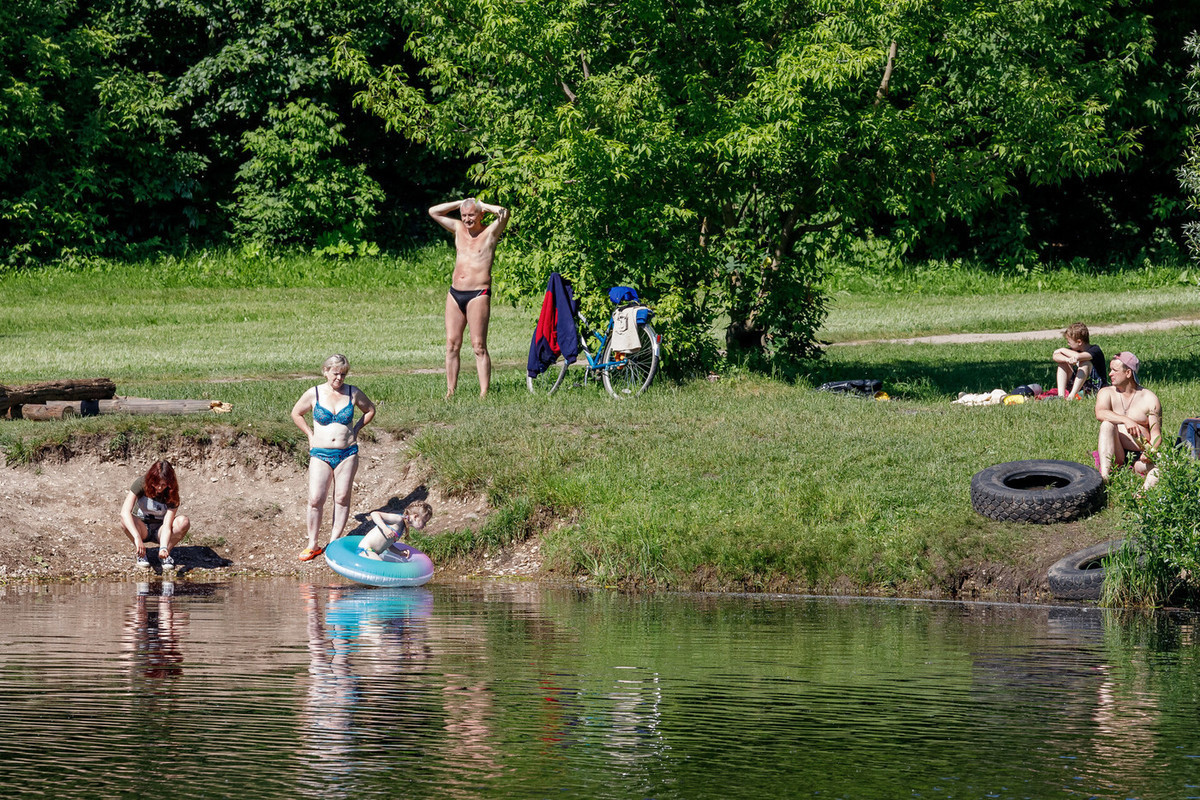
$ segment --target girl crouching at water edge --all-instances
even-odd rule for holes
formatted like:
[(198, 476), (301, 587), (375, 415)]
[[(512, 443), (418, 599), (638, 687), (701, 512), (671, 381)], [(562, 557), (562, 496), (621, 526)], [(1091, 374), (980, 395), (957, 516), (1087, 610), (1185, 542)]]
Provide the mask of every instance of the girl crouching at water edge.
[(122, 529), (136, 547), (135, 565), (139, 569), (150, 569), (146, 548), (147, 544), (154, 543), (159, 545), (158, 555), (163, 570), (172, 570), (176, 566), (170, 552), (185, 536), (190, 526), (189, 518), (177, 514), (180, 498), (177, 477), (170, 463), (162, 459), (151, 466), (144, 475), (135, 480), (128, 491), (120, 513)]
[[(325, 361), (322, 369), (327, 382), (305, 392), (292, 409), (291, 418), (308, 438), (310, 450), (307, 525), (308, 539), (307, 548), (299, 555), (300, 561), (309, 561), (325, 551), (317, 542), (324, 506), (331, 483), (334, 487), (334, 507), (330, 541), (341, 537), (347, 524), (354, 476), (358, 465), (357, 435), (375, 416), (375, 406), (359, 389), (345, 384), (349, 364), (344, 355), (334, 354)], [(356, 424), (353, 420), (355, 406), (363, 412)], [(310, 430), (303, 416), (312, 413), (313, 425)]]

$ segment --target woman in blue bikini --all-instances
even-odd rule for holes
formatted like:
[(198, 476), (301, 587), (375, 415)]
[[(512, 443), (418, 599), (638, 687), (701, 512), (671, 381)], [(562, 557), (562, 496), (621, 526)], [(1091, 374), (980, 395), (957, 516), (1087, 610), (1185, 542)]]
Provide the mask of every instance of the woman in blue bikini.
[[(299, 555), (300, 561), (309, 561), (325, 551), (317, 542), (324, 505), (332, 483), (334, 487), (334, 508), (330, 541), (342, 537), (348, 521), (353, 480), (358, 464), (357, 434), (375, 416), (375, 406), (360, 389), (344, 384), (349, 362), (344, 355), (336, 354), (326, 360), (322, 369), (327, 382), (306, 391), (293, 407), (291, 414), (293, 420), (309, 439), (309, 497), (307, 515), (308, 547)], [(313, 420), (312, 430), (307, 425), (304, 415), (311, 411)], [(353, 423), (354, 407), (364, 412), (358, 421)]]

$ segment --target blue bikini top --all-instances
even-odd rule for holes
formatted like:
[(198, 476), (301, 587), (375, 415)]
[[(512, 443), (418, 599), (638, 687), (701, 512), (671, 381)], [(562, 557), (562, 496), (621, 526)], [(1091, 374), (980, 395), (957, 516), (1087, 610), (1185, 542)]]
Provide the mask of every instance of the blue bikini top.
[(349, 426), (353, 419), (354, 410), (353, 395), (354, 386), (347, 386), (351, 400), (348, 404), (335, 414), (329, 410), (321, 406), (319, 400), (319, 387), (314, 387), (315, 399), (312, 414), (314, 422), (322, 426), (334, 423)]

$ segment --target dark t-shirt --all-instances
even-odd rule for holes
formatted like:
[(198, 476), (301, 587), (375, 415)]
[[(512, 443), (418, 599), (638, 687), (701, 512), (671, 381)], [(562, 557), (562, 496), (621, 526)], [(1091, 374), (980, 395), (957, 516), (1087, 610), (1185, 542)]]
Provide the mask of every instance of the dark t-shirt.
[[(1088, 353), (1091, 357), (1092, 371), (1082, 390), (1090, 394), (1107, 385), (1107, 373), (1108, 365), (1101, 350), (1097, 345), (1090, 344), (1081, 352)], [(1072, 384), (1075, 378), (1072, 374)]]
[(130, 490), (136, 497), (134, 514), (143, 519), (161, 523), (169, 509), (168, 505), (148, 497), (145, 493), (144, 484), (144, 476), (140, 476), (130, 485)]

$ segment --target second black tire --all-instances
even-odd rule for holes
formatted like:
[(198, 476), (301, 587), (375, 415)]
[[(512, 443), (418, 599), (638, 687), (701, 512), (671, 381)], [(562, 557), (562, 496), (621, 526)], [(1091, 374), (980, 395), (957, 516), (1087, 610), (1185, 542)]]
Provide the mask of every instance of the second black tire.
[(1057, 598), (1075, 600), (1096, 600), (1100, 597), (1105, 576), (1105, 570), (1102, 562), (1104, 558), (1121, 547), (1124, 540), (1118, 539), (1096, 545), (1070, 554), (1051, 566), (1048, 572), (1048, 582), (1052, 595)]
[(1001, 521), (1047, 524), (1069, 522), (1091, 514), (1100, 508), (1104, 497), (1103, 483), (1099, 472), (1091, 467), (1075, 462), (1052, 460), (1026, 460), (998, 464), (980, 471), (972, 478), (970, 494), (973, 508), (983, 516)]

